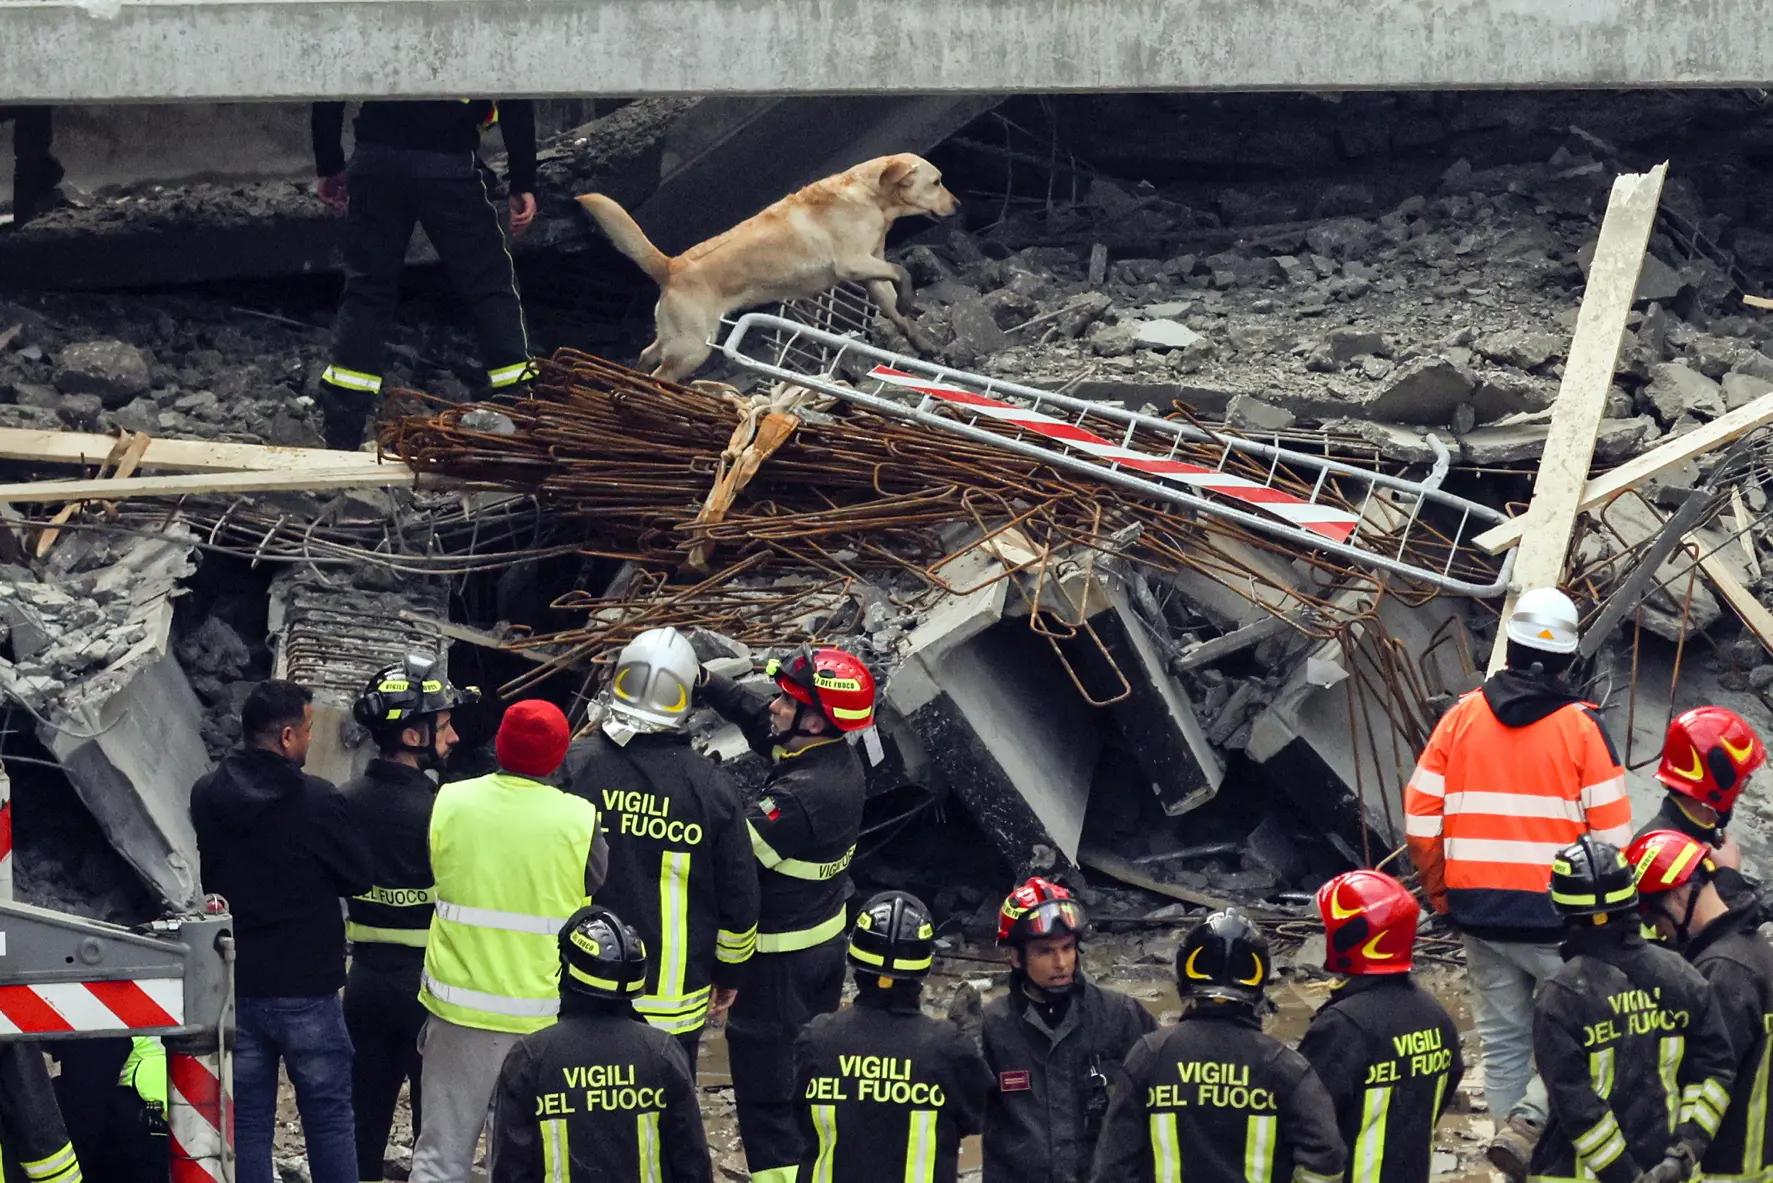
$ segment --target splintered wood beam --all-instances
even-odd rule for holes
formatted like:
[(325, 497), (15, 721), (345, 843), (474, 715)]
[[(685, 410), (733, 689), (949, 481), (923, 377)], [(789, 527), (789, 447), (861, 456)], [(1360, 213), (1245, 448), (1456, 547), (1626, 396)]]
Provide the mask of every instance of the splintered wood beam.
[[(1667, 170), (1666, 161), (1646, 173), (1621, 175), (1614, 184), (1584, 293), (1531, 502), (1523, 521), (1523, 534), (1513, 570), (1513, 584), (1524, 590), (1557, 585), (1561, 579), (1606, 403)], [(1489, 667), (1492, 674), (1504, 666), (1507, 631), (1499, 628)], [(1504, 620), (1513, 610), (1516, 594), (1510, 593), (1502, 611)]]
[(96, 499), (116, 501), (134, 498), (265, 492), (312, 492), (377, 488), (412, 487), (416, 482), (416, 474), (404, 465), (392, 463), (348, 469), (339, 468), (310, 471), (276, 471), (201, 473), (105, 480), (42, 481), (0, 485), (0, 501), (47, 503)]
[[(303, 448), (163, 438), (153, 438), (139, 463), (140, 468), (200, 471), (273, 470), (310, 470), (316, 468), (361, 468), (376, 461), (371, 453), (311, 448)], [(0, 428), (0, 459), (46, 463), (97, 465), (105, 460), (119, 438), (113, 435), (18, 428)]]

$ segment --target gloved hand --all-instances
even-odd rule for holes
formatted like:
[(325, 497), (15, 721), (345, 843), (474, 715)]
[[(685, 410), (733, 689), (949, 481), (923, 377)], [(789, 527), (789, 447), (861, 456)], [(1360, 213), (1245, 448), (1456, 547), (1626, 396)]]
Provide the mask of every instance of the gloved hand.
[(1664, 1158), (1658, 1163), (1638, 1176), (1637, 1183), (1683, 1183), (1692, 1175), (1696, 1162), (1696, 1157), (1684, 1142), (1669, 1148)]
[(948, 1020), (956, 1024), (975, 1046), (982, 1046), (983, 1014), (982, 998), (978, 990), (970, 983), (963, 980), (954, 991), (947, 1014)]

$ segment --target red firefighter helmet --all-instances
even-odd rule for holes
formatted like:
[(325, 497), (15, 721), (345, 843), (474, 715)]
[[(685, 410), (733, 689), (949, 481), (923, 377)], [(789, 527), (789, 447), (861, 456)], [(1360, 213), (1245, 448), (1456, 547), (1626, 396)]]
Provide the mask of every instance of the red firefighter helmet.
[(1039, 937), (1069, 934), (1085, 936), (1086, 922), (1082, 906), (1067, 888), (1040, 877), (1032, 877), (1011, 892), (1000, 908), (996, 940), (1001, 945)]
[(1325, 970), (1337, 975), (1369, 975), (1410, 972), (1419, 914), (1417, 901), (1399, 881), (1379, 871), (1359, 869), (1334, 877), (1320, 887), (1316, 899), (1326, 932)]
[(771, 659), (765, 670), (783, 692), (803, 704), (819, 711), (841, 732), (859, 731), (873, 725), (876, 694), (874, 677), (859, 659), (840, 649), (827, 647), (816, 650), (803, 646), (799, 653), (786, 661)]
[(1749, 776), (1767, 760), (1765, 744), (1736, 712), (1718, 706), (1701, 706), (1681, 713), (1670, 724), (1656, 778), (1673, 791), (1725, 814), (1730, 813)]
[(1628, 846), (1625, 853), (1636, 877), (1640, 901), (1647, 902), (1648, 897), (1674, 890), (1688, 882), (1703, 869), (1708, 876), (1713, 869), (1706, 845), (1676, 830), (1656, 830), (1641, 835)]

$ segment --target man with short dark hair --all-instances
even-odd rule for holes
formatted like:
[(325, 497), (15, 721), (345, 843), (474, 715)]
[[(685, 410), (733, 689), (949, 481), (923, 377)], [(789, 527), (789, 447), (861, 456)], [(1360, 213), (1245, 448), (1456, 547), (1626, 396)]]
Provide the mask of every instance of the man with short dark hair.
[(344, 923), (338, 897), (360, 895), (371, 886), (370, 852), (350, 824), (346, 800), (332, 784), (302, 772), (314, 724), (310, 691), (291, 682), (272, 680), (255, 687), (242, 706), (242, 745), (192, 787), (191, 812), (201, 857), (203, 889), (226, 897), (234, 919), (237, 948), (237, 1046), (234, 1064), (238, 1183), (271, 1183), (273, 1139), (280, 1059), (295, 1086), (313, 1183), (355, 1183), (357, 1176), (351, 1097), (352, 1052), (339, 994), (345, 979)]

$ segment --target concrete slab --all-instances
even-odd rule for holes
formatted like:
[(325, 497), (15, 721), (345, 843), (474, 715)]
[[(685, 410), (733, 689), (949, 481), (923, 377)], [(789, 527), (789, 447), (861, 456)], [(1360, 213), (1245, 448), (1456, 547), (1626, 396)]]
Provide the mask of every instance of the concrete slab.
[(1380, 0), (1351, 6), (1318, 0), (1133, 0), (1119, 4), (1008, 0), (985, 4), (911, 0), (882, 5), (793, 0), (772, 4), (670, 0), (436, 0), (423, 4), (324, 0), (241, 0), (170, 3), (145, 0), (3, 0), (0, 4), (0, 102), (183, 101), (372, 95), (441, 98), (521, 89), (536, 96), (1134, 90), (1374, 89), (1499, 87), (1758, 86), (1773, 55), (1773, 29), (1754, 0), (1571, 0), (1549, 5), (1508, 0)]

